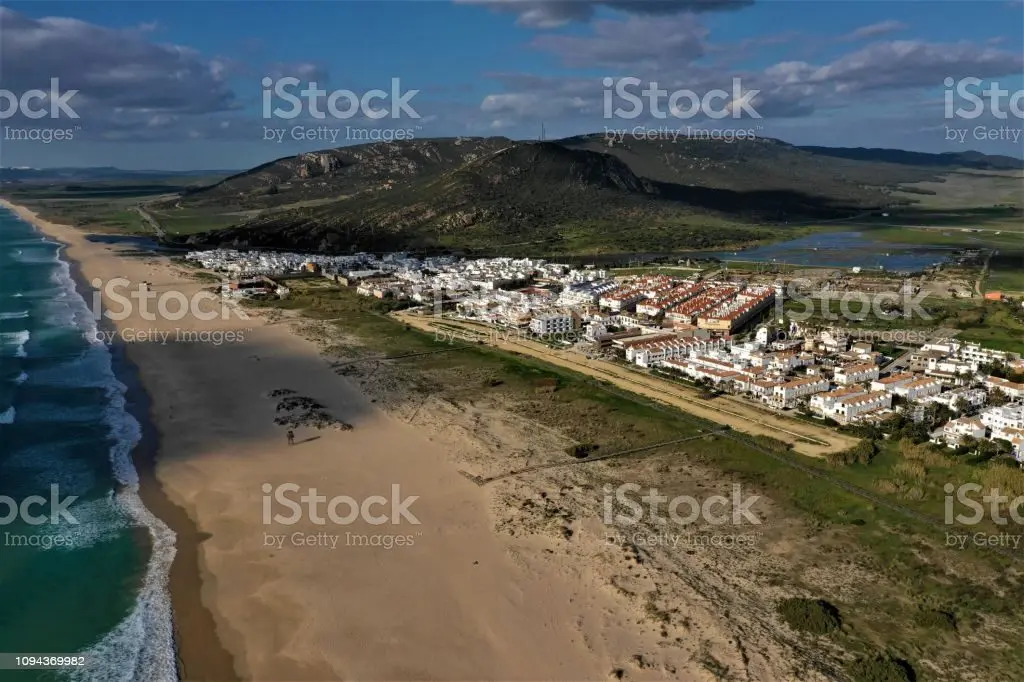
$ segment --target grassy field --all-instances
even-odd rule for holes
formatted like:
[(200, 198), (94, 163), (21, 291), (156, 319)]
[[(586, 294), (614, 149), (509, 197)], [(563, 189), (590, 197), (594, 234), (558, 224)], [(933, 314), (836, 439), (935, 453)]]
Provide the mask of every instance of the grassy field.
[(981, 171), (962, 171), (946, 174), (941, 182), (922, 182), (903, 185), (904, 191), (893, 192), (894, 198), (914, 201), (916, 207), (924, 209), (959, 209), (983, 206), (1024, 206), (1024, 190), (1022, 184), (1024, 177), (1020, 171), (991, 172)]
[(4, 188), (4, 193), (15, 203), (26, 205), (48, 220), (106, 233), (139, 235), (144, 234), (153, 235), (153, 230), (135, 209), (149, 201), (178, 192), (184, 188), (180, 178), (163, 181), (157, 180), (145, 183), (121, 184), (109, 182), (54, 186), (34, 186), (12, 189)]
[[(829, 302), (828, 313), (820, 300), (787, 301), (784, 308), (792, 319), (813, 324), (844, 326), (856, 330), (912, 330), (926, 332), (943, 327), (957, 330), (957, 337), (963, 340), (980, 342), (987, 347), (1024, 354), (1024, 315), (1019, 302), (998, 303), (977, 299), (951, 299), (931, 297), (924, 300), (921, 307), (928, 318), (915, 314), (908, 318), (898, 317), (887, 319), (877, 316), (870, 311), (860, 311), (858, 302), (853, 301), (846, 307), (855, 318), (846, 318), (838, 296)], [(863, 319), (855, 319), (863, 315)]]
[(1021, 249), (1024, 244), (1024, 228), (1019, 223), (1015, 225), (1006, 225), (1004, 229), (987, 228), (975, 232), (971, 230), (976, 228), (947, 228), (899, 227), (874, 226), (867, 229), (867, 234), (871, 239), (884, 242), (926, 246), (936, 246), (972, 249), (988, 248), (1007, 249)]
[[(833, 644), (854, 655), (871, 655), (884, 651), (908, 661), (922, 674), (922, 661), (962, 663), (989, 680), (1024, 677), (1024, 652), (1016, 644), (1024, 626), (1017, 607), (1024, 595), (1015, 563), (999, 554), (980, 548), (950, 549), (942, 524), (945, 482), (1002, 481), (1005, 467), (906, 449), (898, 442), (882, 442), (879, 454), (867, 463), (835, 468), (803, 458), (767, 442), (759, 445), (734, 434), (705, 436), (680, 448), (661, 448), (618, 462), (599, 475), (628, 479), (632, 466), (655, 465), (665, 472), (659, 486), (670, 490), (675, 484), (673, 462), (681, 458), (710, 467), (771, 497), (784, 517), (773, 519), (773, 527), (797, 523), (791, 541), (804, 547), (796, 565), (782, 572), (768, 567), (753, 579), (781, 584), (826, 600), (841, 612), (844, 626), (820, 652), (828, 658)], [(599, 454), (718, 429), (718, 426), (638, 397), (615, 392), (584, 376), (525, 357), (477, 345), (456, 346), (408, 328), (387, 317), (388, 305), (314, 279), (291, 282), (292, 298), (269, 305), (298, 310), (337, 327), (340, 336), (363, 340), (357, 345), (327, 337), (323, 342), (343, 344), (344, 355), (396, 358), (386, 364), (424, 395), (435, 394), (454, 401), (496, 396), (510, 410), (558, 430), (578, 442), (596, 445)], [(806, 570), (873, 578), (856, 581), (855, 588), (831, 589), (805, 581)], [(849, 485), (935, 520), (933, 525), (850, 491)], [(558, 390), (538, 396), (537, 384), (553, 380)], [(926, 617), (934, 612), (951, 613), (956, 626), (941, 618)], [(1024, 491), (1020, 476), (1011, 472), (1006, 479)], [(1000, 531), (996, 526), (982, 525), (970, 530)], [(953, 673), (938, 679), (957, 679)]]
[(1011, 292), (1024, 295), (1024, 242), (1015, 249), (1001, 250), (990, 258), (989, 265), (989, 270), (983, 283), (984, 291), (996, 291)]
[(212, 212), (191, 209), (174, 211), (157, 211), (147, 206), (147, 211), (170, 236), (185, 236), (196, 233), (226, 228), (244, 221), (243, 217), (238, 215)]

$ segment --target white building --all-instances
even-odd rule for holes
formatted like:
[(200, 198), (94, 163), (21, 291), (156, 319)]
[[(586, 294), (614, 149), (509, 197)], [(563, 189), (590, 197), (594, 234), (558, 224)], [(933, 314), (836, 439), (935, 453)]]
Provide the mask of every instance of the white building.
[(791, 407), (801, 398), (828, 390), (830, 383), (825, 377), (811, 376), (787, 381), (774, 386), (769, 403), (775, 408), (786, 408)]
[(984, 439), (986, 434), (986, 426), (976, 417), (962, 417), (958, 419), (951, 420), (943, 426), (941, 434), (941, 440), (947, 445), (951, 447), (959, 447), (962, 443), (964, 438)]
[(873, 363), (860, 363), (857, 364), (841, 366), (835, 369), (834, 376), (836, 383), (843, 386), (877, 380), (879, 377), (879, 367)]
[(879, 391), (857, 396), (853, 396), (841, 399), (837, 405), (835, 418), (842, 423), (849, 423), (857, 420), (869, 413), (891, 408), (892, 394), (886, 391)]
[(866, 390), (858, 386), (849, 386), (827, 392), (814, 395), (810, 401), (810, 409), (819, 415), (832, 418), (835, 410), (835, 407), (841, 399), (854, 396), (867, 394)]
[(1007, 352), (1003, 351), (982, 348), (980, 344), (976, 343), (966, 343), (956, 351), (956, 355), (963, 360), (978, 364), (993, 363), (1003, 363), (1007, 361), (1009, 356)]
[(957, 409), (959, 405), (965, 409), (974, 408), (978, 408), (984, 405), (988, 396), (984, 389), (976, 388), (970, 389), (966, 388), (962, 388), (929, 397), (927, 401), (942, 405), (957, 413), (963, 410)]
[(699, 338), (680, 338), (658, 339), (631, 345), (626, 349), (626, 359), (643, 367), (651, 367), (665, 360), (685, 358), (697, 353), (702, 353), (719, 348), (725, 343), (721, 340), (698, 339)]
[(602, 308), (606, 308), (616, 313), (624, 311), (631, 310), (636, 303), (644, 299), (645, 295), (637, 288), (622, 287), (602, 295), (599, 300), (599, 303)]
[(705, 366), (682, 360), (667, 360), (660, 363), (664, 367), (679, 371), (696, 381), (706, 380), (717, 386), (724, 386), (731, 389), (735, 382), (745, 380), (744, 375), (736, 371)]
[(979, 417), (980, 421), (993, 431), (1002, 430), (1009, 428), (1024, 429), (1024, 404), (1020, 403), (1012, 403), (998, 407), (990, 407), (980, 413)]
[(985, 388), (990, 391), (998, 390), (1013, 399), (1024, 399), (1024, 384), (1015, 383), (999, 377), (989, 376), (984, 381)]
[(871, 386), (871, 390), (875, 392), (880, 391), (895, 392), (897, 388), (904, 386), (918, 379), (918, 376), (910, 373), (901, 373), (872, 381)]
[(576, 317), (570, 314), (551, 313), (534, 316), (530, 322), (530, 331), (540, 336), (546, 336), (554, 334), (564, 334), (573, 331), (576, 325)]
[(867, 414), (890, 408), (892, 401), (892, 393), (885, 391), (876, 391), (867, 393), (859, 392), (829, 400), (830, 408), (824, 415), (843, 423), (848, 423), (856, 421)]
[(920, 378), (905, 384), (899, 385), (895, 387), (894, 392), (910, 401), (923, 399), (937, 395), (942, 391), (942, 382), (937, 379), (931, 378)]

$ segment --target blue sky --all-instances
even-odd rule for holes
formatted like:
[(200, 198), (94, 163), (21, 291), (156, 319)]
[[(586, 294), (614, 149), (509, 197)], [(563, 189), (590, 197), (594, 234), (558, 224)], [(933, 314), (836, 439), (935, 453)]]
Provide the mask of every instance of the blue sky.
[[(592, 132), (630, 135), (638, 125), (647, 130), (698, 128), (718, 134), (742, 131), (798, 144), (893, 147), (925, 151), (979, 151), (1023, 156), (1022, 119), (1012, 113), (1000, 120), (987, 110), (977, 119), (945, 118), (943, 78), (993, 80), (1011, 92), (1024, 89), (1024, 4), (1020, 0), (911, 2), (739, 0), (474, 0), (314, 1), (283, 2), (199, 1), (169, 2), (3, 2), (0, 6), (0, 88), (16, 97), (58, 79), (62, 90), (79, 90), (70, 102), (79, 119), (29, 119), (20, 111), (0, 121), (0, 166), (101, 165), (158, 169), (241, 168), (303, 151), (405, 134), (417, 137), (483, 135), (535, 138), (543, 122), (549, 138)], [(395, 78), (403, 91), (419, 90), (409, 102), (418, 117), (329, 119), (262, 117), (261, 80), (267, 77), (316, 81), (324, 90), (389, 90)], [(647, 107), (635, 120), (605, 115), (602, 105), (604, 78), (631, 78), (701, 95), (713, 90), (731, 91), (737, 78), (744, 92), (758, 90), (751, 102), (761, 118), (742, 116), (655, 119)]]

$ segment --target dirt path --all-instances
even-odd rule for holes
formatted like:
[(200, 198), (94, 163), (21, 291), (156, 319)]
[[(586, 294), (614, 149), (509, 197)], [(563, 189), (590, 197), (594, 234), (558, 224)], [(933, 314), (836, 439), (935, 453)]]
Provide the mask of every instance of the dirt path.
[(435, 332), (454, 327), (481, 337), (489, 344), (508, 351), (525, 354), (603, 380), (609, 381), (620, 388), (660, 401), (712, 422), (724, 424), (750, 435), (764, 435), (792, 444), (796, 451), (808, 456), (822, 457), (831, 452), (844, 450), (856, 444), (858, 439), (829, 429), (771, 414), (734, 400), (723, 406), (698, 398), (696, 391), (684, 386), (648, 375), (644, 375), (603, 360), (589, 359), (571, 352), (551, 349), (541, 344), (523, 339), (502, 339), (493, 334), (493, 329), (471, 323), (448, 319), (440, 320), (407, 313), (395, 313), (401, 321), (424, 331)]
[(988, 274), (991, 259), (997, 251), (992, 249), (988, 254), (985, 261), (981, 272), (975, 283), (975, 291), (978, 296), (983, 296), (982, 288), (984, 281)]

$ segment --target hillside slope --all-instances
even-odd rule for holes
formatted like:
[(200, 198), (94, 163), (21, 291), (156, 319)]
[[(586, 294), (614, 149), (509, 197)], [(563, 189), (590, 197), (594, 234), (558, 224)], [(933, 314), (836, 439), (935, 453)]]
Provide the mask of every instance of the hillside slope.
[(294, 247), (340, 252), (359, 250), (464, 248), (483, 249), (538, 244), (560, 252), (600, 249), (663, 250), (711, 247), (753, 241), (788, 223), (844, 218), (907, 202), (892, 195), (901, 184), (940, 179), (941, 163), (915, 164), (847, 158), (848, 154), (821, 153), (769, 139), (730, 142), (699, 140), (610, 142), (599, 134), (548, 142), (517, 142), (502, 138), (455, 138), (382, 143), (324, 151), (280, 159), (184, 195), (161, 210), (211, 210), (247, 212), (233, 228), (190, 236), (190, 245), (230, 244), (239, 247)]

